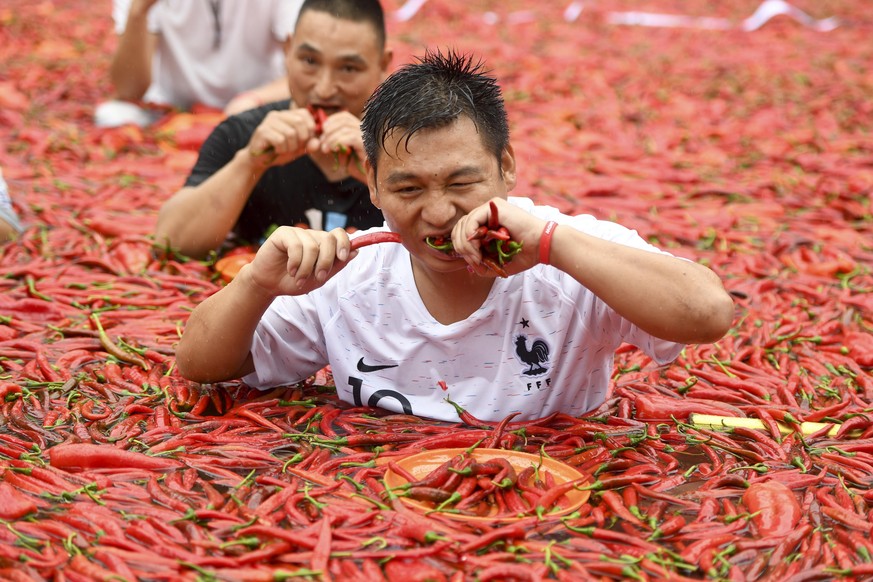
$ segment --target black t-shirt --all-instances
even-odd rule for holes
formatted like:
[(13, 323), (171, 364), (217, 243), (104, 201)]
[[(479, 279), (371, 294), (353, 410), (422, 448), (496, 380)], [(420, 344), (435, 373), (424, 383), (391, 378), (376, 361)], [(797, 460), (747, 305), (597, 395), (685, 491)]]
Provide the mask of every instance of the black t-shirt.
[[(317, 209), (323, 213), (323, 229), (338, 226), (366, 229), (383, 224), (382, 212), (371, 203), (367, 186), (358, 180), (347, 178), (338, 182), (329, 182), (319, 168), (309, 157), (305, 155), (288, 164), (269, 168), (255, 186), (233, 230), (236, 236), (248, 243), (260, 243), (272, 227), (301, 223), (310, 224), (306, 214), (306, 210)], [(230, 117), (217, 126), (202, 145), (197, 161), (184, 186), (198, 186), (231, 161), (235, 154), (246, 145), (257, 127), (270, 111), (288, 109), (290, 101), (286, 100), (265, 105)]]

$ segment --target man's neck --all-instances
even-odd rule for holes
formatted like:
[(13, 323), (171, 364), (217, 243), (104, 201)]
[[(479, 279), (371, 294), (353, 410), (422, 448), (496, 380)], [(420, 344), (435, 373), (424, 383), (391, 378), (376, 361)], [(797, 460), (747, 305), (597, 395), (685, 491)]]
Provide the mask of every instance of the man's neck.
[(479, 276), (462, 269), (448, 273), (435, 272), (425, 268), (413, 260), (412, 270), (417, 289), (422, 300), (432, 317), (446, 326), (465, 319), (482, 306), (494, 283), (494, 279)]

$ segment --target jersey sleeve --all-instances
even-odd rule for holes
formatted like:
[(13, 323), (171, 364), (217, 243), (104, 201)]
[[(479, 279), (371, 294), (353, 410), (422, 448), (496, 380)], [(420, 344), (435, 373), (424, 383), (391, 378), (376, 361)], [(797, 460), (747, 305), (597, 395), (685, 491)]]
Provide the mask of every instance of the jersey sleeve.
[(16, 232), (21, 233), (23, 229), (18, 216), (13, 207), (8, 191), (7, 185), (3, 177), (2, 172), (0, 172), (0, 220), (4, 221)]
[(231, 161), (236, 153), (248, 143), (248, 139), (239, 119), (234, 116), (223, 121), (213, 130), (201, 146), (196, 162), (184, 184), (185, 187), (193, 187), (201, 184)]
[[(115, 31), (119, 35), (123, 34), (126, 26), (132, 0), (113, 0), (112, 15)], [(159, 7), (157, 3), (149, 11), (147, 18), (147, 25), (149, 32), (155, 33), (159, 32), (159, 27), (157, 15), (157, 11)]]
[[(597, 297), (593, 303), (578, 301), (577, 305), (586, 305), (590, 311), (586, 314), (579, 314), (589, 321), (588, 326), (602, 331), (611, 330), (613, 334), (613, 341), (626, 342), (638, 347), (659, 364), (665, 364), (675, 359), (686, 345), (661, 339), (644, 331), (621, 316)], [(675, 256), (647, 242), (634, 230), (613, 222), (599, 219), (590, 215), (568, 216), (561, 213), (556, 208), (544, 207), (537, 207), (537, 215), (547, 220), (554, 220), (560, 224), (570, 226), (595, 237), (654, 253)], [(546, 276), (557, 277), (564, 293), (572, 297), (579, 294), (584, 289), (570, 276), (556, 269), (545, 269)], [(593, 319), (601, 321), (601, 325), (592, 324)]]
[(116, 34), (121, 34), (124, 32), (130, 7), (131, 0), (113, 0), (112, 15)]
[(322, 326), (318, 318), (316, 305), (312, 298), (307, 296), (277, 298), (262, 318), (256, 329), (250, 350), (256, 370), (242, 379), (247, 384), (257, 388), (264, 389), (297, 383), (304, 380), (328, 364)]

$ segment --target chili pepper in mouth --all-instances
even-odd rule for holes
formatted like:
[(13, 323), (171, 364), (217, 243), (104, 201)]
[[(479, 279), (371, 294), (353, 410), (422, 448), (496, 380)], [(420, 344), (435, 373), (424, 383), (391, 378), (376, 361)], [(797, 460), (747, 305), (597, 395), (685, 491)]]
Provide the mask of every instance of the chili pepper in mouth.
[(319, 107), (314, 106), (311, 104), (307, 106), (307, 109), (310, 113), (315, 121), (315, 135), (320, 136), (323, 131), (323, 126), (328, 116), (325, 110)]
[[(482, 260), (484, 264), (501, 277), (507, 277), (508, 275), (504, 268), (507, 263), (522, 250), (523, 242), (513, 241), (507, 229), (499, 224), (498, 211), (496, 204), (492, 201), (490, 205), (488, 224), (480, 226), (467, 240), (481, 240)], [(453, 242), (445, 236), (436, 237), (428, 237), (424, 240), (428, 246), (450, 255), (454, 254)]]
[(452, 254), (454, 252), (452, 240), (444, 236), (440, 236), (432, 237), (430, 236), (425, 239), (426, 244), (430, 247), (448, 254)]

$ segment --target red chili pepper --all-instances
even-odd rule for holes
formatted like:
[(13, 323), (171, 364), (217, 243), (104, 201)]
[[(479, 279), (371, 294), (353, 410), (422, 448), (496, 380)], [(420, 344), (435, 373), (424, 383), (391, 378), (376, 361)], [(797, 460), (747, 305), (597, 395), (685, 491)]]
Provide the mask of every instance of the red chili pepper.
[(785, 485), (777, 481), (766, 481), (752, 484), (743, 494), (742, 501), (746, 508), (752, 515), (752, 521), (761, 537), (777, 537), (787, 535), (797, 526), (802, 514), (801, 508), (794, 493)]
[(451, 468), (457, 465), (461, 459), (460, 455), (448, 460), (441, 464), (427, 475), (421, 479), (411, 482), (411, 485), (417, 486), (434, 487), (442, 487), (452, 475)]
[(375, 232), (362, 235), (351, 239), (351, 250), (356, 250), (362, 247), (385, 242), (400, 243), (402, 242), (399, 234), (392, 232)]
[(823, 513), (835, 521), (850, 528), (864, 532), (868, 535), (873, 534), (873, 525), (863, 517), (849, 510), (839, 507), (823, 506), (821, 509)]
[(640, 527), (648, 527), (639, 518), (632, 514), (628, 508), (624, 503), (621, 496), (613, 490), (607, 490), (600, 493), (601, 498), (607, 507), (618, 517)]
[(16, 520), (21, 518), (30, 513), (36, 512), (38, 508), (33, 499), (17, 490), (15, 487), (5, 482), (0, 482), (0, 518), (7, 520)]
[(421, 559), (392, 559), (385, 564), (384, 569), (384, 574), (389, 582), (446, 582), (447, 579), (445, 574), (433, 565)]
[(497, 542), (503, 542), (509, 540), (524, 539), (527, 534), (527, 528), (521, 523), (514, 523), (509, 525), (494, 529), (487, 533), (480, 535), (471, 541), (463, 545), (458, 549), (459, 555), (466, 555)]
[(444, 539), (445, 536), (434, 530), (430, 523), (417, 521), (415, 522), (409, 521), (393, 529), (392, 533), (418, 542), (428, 544)]
[(687, 420), (692, 413), (742, 417), (746, 415), (738, 408), (728, 404), (691, 398), (669, 397), (652, 394), (637, 394), (634, 403), (636, 414), (636, 418), (642, 420), (650, 420), (669, 421), (674, 418), (680, 420)]
[(59, 468), (71, 469), (114, 468), (135, 468), (157, 470), (169, 470), (183, 467), (182, 463), (173, 459), (154, 457), (141, 453), (126, 450), (111, 446), (105, 446), (86, 443), (57, 444), (49, 449), (48, 454), (52, 465)]
[(321, 579), (329, 582), (333, 579), (329, 576), (328, 567), (330, 559), (330, 551), (332, 539), (331, 530), (331, 524), (329, 519), (324, 516), (321, 521), (317, 540), (311, 560), (312, 569), (321, 572)]
[(441, 488), (420, 486), (411, 486), (403, 493), (401, 495), (415, 500), (436, 503), (442, 503), (452, 498), (453, 492)]
[(490, 230), (496, 230), (500, 228), (498, 214), (498, 209), (494, 201), (489, 201), (490, 210), (488, 228)]
[(324, 123), (328, 117), (326, 112), (323, 108), (316, 107), (310, 104), (307, 107), (315, 122), (315, 135), (318, 136), (322, 135)]
[(537, 499), (536, 506), (537, 511), (547, 512), (552, 510), (561, 498), (567, 493), (574, 489), (583, 485), (590, 480), (586, 477), (561, 483), (550, 488), (546, 491)]

